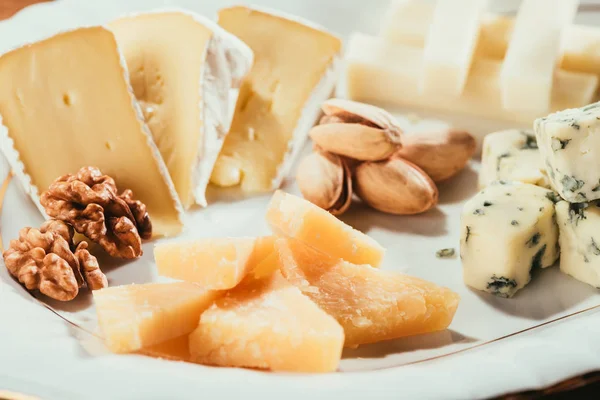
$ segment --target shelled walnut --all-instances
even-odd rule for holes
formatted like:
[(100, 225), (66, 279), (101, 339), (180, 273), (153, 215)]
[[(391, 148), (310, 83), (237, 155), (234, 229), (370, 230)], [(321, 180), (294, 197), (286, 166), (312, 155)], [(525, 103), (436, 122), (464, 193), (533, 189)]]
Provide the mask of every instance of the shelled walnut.
[(350, 205), (353, 192), (366, 203), (378, 210), (393, 214), (414, 214), (423, 212), (435, 206), (438, 200), (438, 190), (435, 183), (447, 180), (464, 168), (476, 149), (475, 139), (468, 133), (449, 129), (436, 132), (404, 134), (392, 115), (380, 108), (370, 105), (342, 99), (330, 99), (322, 105), (324, 115), (317, 126), (311, 129), (309, 135), (315, 143), (315, 152), (309, 155), (300, 163), (297, 175), (297, 182), (302, 193), (306, 199), (336, 215), (342, 214)]
[(91, 290), (107, 287), (107, 279), (100, 270), (96, 258), (86, 251), (87, 242), (81, 242), (75, 249), (73, 242), (74, 229), (64, 222), (59, 220), (48, 220), (38, 229), (28, 227), (20, 230), (18, 239), (11, 241), (9, 247), (3, 254), (8, 271), (30, 291), (37, 290), (50, 297), (62, 301), (69, 301), (76, 297), (85, 281)]
[(58, 178), (51, 185), (41, 196), (41, 203), (49, 216), (66, 222), (72, 225), (77, 232), (82, 234), (99, 244), (110, 256), (128, 259), (139, 258), (142, 254), (141, 239), (149, 239), (152, 235), (152, 225), (144, 204), (133, 199), (133, 194), (130, 190), (126, 190), (119, 196), (115, 182), (111, 177), (102, 174), (98, 168), (92, 167), (84, 167), (73, 175), (69, 174)]

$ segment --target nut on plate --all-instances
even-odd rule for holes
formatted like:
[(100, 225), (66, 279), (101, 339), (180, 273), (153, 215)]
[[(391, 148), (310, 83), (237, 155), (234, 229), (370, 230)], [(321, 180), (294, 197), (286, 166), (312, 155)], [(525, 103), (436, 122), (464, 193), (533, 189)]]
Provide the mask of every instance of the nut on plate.
[(320, 124), (312, 128), (309, 135), (316, 144), (325, 151), (333, 153), (358, 160), (369, 161), (381, 160), (390, 156), (401, 147), (402, 132), (392, 115), (380, 108), (366, 104), (342, 99), (330, 99), (322, 105), (325, 116), (320, 120)]
[(30, 291), (37, 290), (50, 297), (62, 301), (69, 301), (76, 297), (85, 280), (91, 289), (98, 289), (107, 286), (106, 276), (99, 270), (97, 260), (84, 249), (88, 244), (82, 241), (73, 253), (73, 229), (67, 224), (59, 220), (48, 220), (39, 229), (31, 228), (23, 228), (19, 233), (19, 239), (11, 241), (9, 247), (3, 254), (8, 271), (13, 276)]
[(436, 205), (438, 201), (438, 190), (434, 182), (422, 169), (410, 162), (398, 157), (393, 157), (387, 160), (376, 162), (365, 162), (356, 167), (354, 187), (357, 194), (362, 200), (375, 209), (388, 213), (403, 215), (425, 212)]
[(141, 239), (149, 239), (152, 234), (152, 226), (144, 204), (133, 199), (133, 194), (130, 190), (126, 190), (118, 196), (115, 182), (111, 177), (104, 175), (95, 167), (85, 167), (73, 175), (69, 174), (58, 178), (51, 185), (41, 196), (41, 203), (49, 216), (66, 222), (72, 225), (77, 232), (84, 235), (101, 246), (110, 256), (128, 259), (136, 258), (142, 255)]
[(352, 180), (349, 167), (343, 158), (335, 154), (317, 150), (303, 159), (298, 168), (296, 180), (300, 190), (305, 198), (316, 205), (330, 212), (334, 215), (340, 215), (348, 209), (351, 203), (352, 195)]
[(476, 149), (476, 142), (473, 136), (467, 132), (450, 129), (436, 131), (412, 133), (403, 136), (403, 146), (394, 155), (416, 164), (428, 174), (434, 182), (440, 182), (448, 179), (456, 174), (465, 167), (469, 160), (473, 155)]

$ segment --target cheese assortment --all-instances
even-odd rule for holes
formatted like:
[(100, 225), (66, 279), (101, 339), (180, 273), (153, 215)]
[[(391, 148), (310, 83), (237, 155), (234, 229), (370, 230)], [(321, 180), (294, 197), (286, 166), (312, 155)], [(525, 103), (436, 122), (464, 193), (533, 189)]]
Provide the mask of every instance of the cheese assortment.
[[(57, 177), (78, 171), (83, 166), (94, 165), (118, 181), (120, 187), (131, 189), (138, 199), (144, 202), (153, 218), (155, 235), (169, 235), (178, 234), (182, 230), (181, 206), (168, 171), (147, 127), (128, 81), (127, 71), (114, 36), (109, 30), (101, 27), (76, 29), (12, 51), (0, 56), (0, 147), (27, 192), (42, 211), (39, 196)], [(65, 54), (69, 55), (70, 62), (65, 63)]]
[(461, 217), (461, 227), (460, 248), (465, 283), (473, 288), (486, 291), (502, 297), (510, 297), (530, 281), (532, 269), (551, 267), (559, 256), (558, 239), (558, 228), (555, 217), (554, 193), (550, 190), (525, 183), (498, 181), (482, 190), (465, 204)]
[[(582, 106), (592, 101), (598, 87), (598, 72), (588, 73), (557, 68), (557, 61), (560, 57), (560, 47), (579, 4), (577, 0), (556, 1), (555, 8), (540, 0), (527, 0), (522, 3), (507, 44), (504, 59), (477, 56), (481, 44), (487, 1), (461, 0), (460, 4), (439, 0), (433, 5), (423, 2), (405, 0), (393, 3), (391, 15), (386, 17), (380, 38), (354, 33), (348, 44), (345, 81), (348, 95), (351, 99), (427, 109), (506, 121), (511, 123), (528, 124), (534, 119), (554, 111)], [(412, 18), (421, 18), (421, 26), (414, 21), (406, 22)]]
[(140, 14), (118, 19), (110, 23), (109, 27), (114, 34), (126, 60), (134, 93), (140, 104), (149, 128), (166, 164), (180, 199), (186, 209), (195, 203), (206, 206), (205, 192), (214, 165), (231, 123), (230, 103), (235, 103), (242, 78), (246, 75), (253, 63), (253, 54), (249, 47), (212, 21), (195, 14), (179, 11), (166, 11)]
[(231, 128), (212, 175), (211, 182), (218, 186), (239, 186), (243, 192), (264, 192), (278, 188), (305, 142), (307, 134), (319, 115), (321, 102), (327, 99), (332, 93), (336, 79), (335, 73), (341, 47), (341, 40), (322, 29), (294, 18), (239, 6), (224, 9), (219, 12), (219, 24), (245, 42), (254, 51), (255, 61), (253, 68), (242, 83)]
[(484, 188), (494, 181), (501, 180), (528, 183), (539, 186), (550, 188), (550, 183), (546, 173), (534, 133), (526, 130), (510, 129), (489, 134), (484, 138), (482, 151), (481, 168), (479, 175), (479, 187)]

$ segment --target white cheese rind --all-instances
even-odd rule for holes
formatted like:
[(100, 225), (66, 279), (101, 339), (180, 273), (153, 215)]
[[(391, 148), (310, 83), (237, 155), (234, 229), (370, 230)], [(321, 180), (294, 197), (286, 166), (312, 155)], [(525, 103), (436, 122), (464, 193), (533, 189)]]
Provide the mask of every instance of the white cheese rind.
[(434, 10), (432, 19), (427, 36), (424, 49), (424, 65), (420, 88), (422, 93), (446, 97), (456, 97), (460, 96), (464, 88), (477, 42), (481, 17), (488, 4), (488, 0), (438, 0)]
[(546, 117), (535, 120), (534, 127), (538, 145), (549, 177), (553, 188), (566, 200), (570, 202), (583, 202), (600, 199), (600, 102), (576, 109), (569, 109), (552, 114)]
[(515, 111), (528, 110), (535, 112), (548, 112), (550, 108), (554, 72), (558, 62), (562, 34), (565, 27), (573, 21), (580, 0), (524, 0), (519, 8), (503, 65), (501, 82), (503, 104), (506, 109)]
[(496, 180), (515, 181), (531, 184), (547, 188), (551, 187), (550, 182), (546, 174), (535, 137), (532, 131), (513, 129), (491, 133), (487, 135), (483, 142), (481, 168), (479, 175), (479, 187), (484, 188)]
[(504, 297), (510, 297), (531, 280), (531, 269), (552, 266), (558, 257), (558, 227), (555, 219), (554, 192), (537, 186), (516, 182), (499, 181), (485, 188), (466, 203), (461, 214), (461, 234), (460, 251), (463, 267), (463, 279), (470, 287)]
[(560, 261), (560, 267), (561, 271), (587, 284), (600, 288), (600, 231), (598, 227), (600, 223), (600, 208), (598, 203), (582, 203), (572, 204), (561, 200), (556, 206), (556, 212), (560, 235), (559, 241), (561, 250)]

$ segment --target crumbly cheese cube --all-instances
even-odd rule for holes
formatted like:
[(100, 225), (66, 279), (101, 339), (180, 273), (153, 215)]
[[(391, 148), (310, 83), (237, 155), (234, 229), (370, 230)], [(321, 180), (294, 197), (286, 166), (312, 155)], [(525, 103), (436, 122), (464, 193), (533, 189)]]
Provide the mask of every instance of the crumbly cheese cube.
[(268, 209), (266, 218), (274, 232), (281, 235), (297, 239), (329, 255), (357, 264), (368, 264), (374, 267), (378, 267), (383, 259), (385, 249), (373, 239), (365, 234), (347, 225), (328, 212), (306, 200), (278, 190), (273, 196)]
[(515, 111), (530, 110), (537, 112), (548, 112), (551, 104), (551, 96), (554, 73), (557, 65), (563, 29), (573, 21), (580, 0), (523, 0), (516, 17), (512, 34), (503, 65), (501, 83), (503, 104), (506, 109)]
[(219, 299), (206, 311), (202, 314), (198, 327), (189, 337), (190, 352), (193, 361), (205, 364), (234, 367), (250, 367), (280, 371), (303, 372), (331, 372), (336, 370), (340, 361), (344, 340), (344, 331), (334, 318), (330, 316), (285, 279), (279, 271), (270, 276), (260, 279), (249, 279)]
[(535, 137), (532, 131), (512, 129), (491, 133), (484, 138), (483, 145), (481, 167), (479, 175), (479, 187), (484, 188), (494, 181), (498, 180), (515, 181), (533, 184), (539, 186), (550, 188), (550, 183), (545, 171)]
[(191, 241), (160, 244), (155, 247), (154, 253), (159, 275), (195, 283), (207, 289), (218, 290), (225, 290), (235, 287), (239, 282), (274, 250), (274, 236), (264, 237), (214, 238), (205, 238)]
[(551, 266), (558, 257), (558, 229), (555, 217), (555, 209), (554, 205), (555, 193), (547, 189), (524, 183), (498, 181), (484, 189), (466, 203), (461, 216), (461, 257), (463, 265), (463, 277), (466, 284), (476, 289), (486, 291), (502, 297), (510, 297), (530, 281), (532, 269)]
[(154, 283), (117, 286), (93, 291), (99, 326), (108, 348), (114, 353), (125, 353), (141, 350), (192, 332), (197, 325), (201, 314), (213, 301), (217, 297), (218, 291), (208, 291), (194, 284), (185, 282), (176, 282), (172, 283)]
[(487, 0), (437, 0), (424, 49), (424, 65), (421, 83), (421, 89), (423, 93), (446, 97), (456, 97), (460, 96), (464, 88), (474, 52), (476, 47), (481, 17), (487, 5)]
[(570, 203), (562, 201), (556, 204), (556, 212), (560, 235), (559, 241), (561, 250), (560, 261), (560, 267), (561, 271), (587, 284), (600, 288), (600, 232), (597, 228), (600, 224), (600, 204), (596, 202), (590, 203)]
[(583, 202), (600, 199), (600, 101), (577, 109), (567, 109), (536, 120), (534, 124), (534, 129), (540, 151), (553, 187), (564, 199), (570, 202)]

